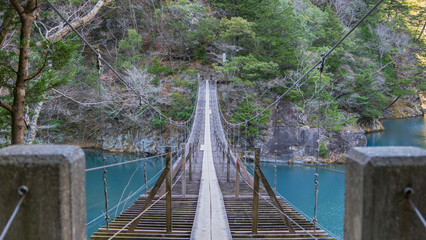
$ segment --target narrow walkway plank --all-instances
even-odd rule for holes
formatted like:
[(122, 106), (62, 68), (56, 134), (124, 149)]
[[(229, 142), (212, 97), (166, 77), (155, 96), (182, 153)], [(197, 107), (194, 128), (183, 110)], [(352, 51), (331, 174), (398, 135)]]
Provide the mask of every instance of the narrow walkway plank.
[(200, 186), (200, 190), (197, 209), (191, 237), (191, 239), (216, 239), (221, 240), (232, 239), (231, 236), (226, 214), (222, 193), (220, 189), (213, 161), (212, 146), (210, 128), (210, 103), (209, 84), (206, 82), (205, 120), (204, 143), (202, 146), (201, 150), (204, 151), (203, 157), (201, 181)]

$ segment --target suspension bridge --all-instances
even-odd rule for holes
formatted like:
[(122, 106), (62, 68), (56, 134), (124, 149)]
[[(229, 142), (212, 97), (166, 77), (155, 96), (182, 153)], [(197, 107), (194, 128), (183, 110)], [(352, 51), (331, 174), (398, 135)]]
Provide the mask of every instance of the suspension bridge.
[[(107, 224), (92, 235), (90, 239), (234, 239), (261, 238), (277, 239), (281, 238), (294, 239), (334, 239), (338, 238), (320, 228), (316, 218), (316, 211), (318, 183), (318, 167), (315, 177), (315, 196), (314, 217), (310, 219), (273, 190), (260, 168), (260, 148), (256, 148), (253, 176), (247, 171), (243, 153), (233, 137), (232, 145), (227, 142), (232, 133), (224, 131), (229, 127), (237, 130), (239, 135), (242, 125), (247, 129), (247, 123), (256, 120), (268, 109), (275, 105), (292, 89), (303, 81), (314, 69), (318, 68), (321, 78), (326, 58), (383, 2), (380, 0), (328, 51), (286, 91), (267, 107), (255, 116), (240, 123), (229, 123), (221, 112), (217, 100), (217, 82), (211, 74), (205, 75), (199, 83), (196, 107), (192, 117), (183, 124), (188, 128), (191, 122), (193, 126), (182, 150), (178, 139), (176, 154), (177, 158), (173, 163), (172, 147), (167, 147), (166, 165), (154, 186), (139, 197), (133, 205), (109, 223), (106, 179), (104, 178), (106, 212), (105, 217)], [(104, 62), (114, 73), (120, 81), (162, 117), (169, 120), (171, 126), (181, 127), (183, 123), (175, 122), (149, 103), (146, 99), (125, 82), (123, 78), (80, 34), (79, 36), (98, 57), (98, 62)], [(50, 6), (60, 15), (53, 5), (49, 2)], [(65, 22), (72, 27), (63, 16)]]
[[(120, 214), (111, 220), (108, 213), (122, 203), (126, 204), (130, 197), (122, 200), (113, 208), (109, 210), (107, 189), (106, 168), (146, 160), (146, 158), (108, 165), (101, 166), (86, 170), (86, 172), (103, 169), (103, 175), (106, 213), (93, 220), (105, 217), (106, 225), (101, 227), (89, 238), (95, 239), (258, 239), (262, 238), (273, 239), (339, 239), (317, 222), (316, 213), (318, 178), (318, 166), (316, 166), (315, 185), (314, 217), (312, 219), (298, 209), (272, 188), (260, 167), (261, 150), (257, 147), (254, 152), (254, 168), (249, 173), (245, 156), (247, 147), (242, 151), (240, 145), (235, 143), (235, 135), (227, 130), (236, 128), (245, 127), (247, 132), (247, 123), (258, 119), (263, 112), (276, 104), (292, 89), (303, 81), (314, 69), (318, 68), (321, 76), (326, 58), (361, 24), (382, 1), (381, 0), (327, 52), (286, 91), (267, 107), (255, 116), (240, 123), (229, 123), (220, 111), (217, 96), (217, 82), (213, 74), (207, 73), (199, 78), (196, 106), (191, 118), (183, 123), (172, 120), (151, 104), (137, 91), (130, 86), (124, 79), (101, 55), (68, 21), (54, 6), (51, 2), (47, 1), (49, 5), (73, 30), (98, 58), (98, 67), (102, 61), (127, 88), (134, 92), (143, 102), (168, 121), (169, 125), (177, 127), (178, 136), (176, 150), (172, 152), (172, 146), (166, 146), (165, 167), (155, 176), (159, 175), (153, 187), (148, 190), (148, 182), (145, 174), (145, 184), (131, 196), (138, 194), (144, 186), (146, 192), (139, 196), (133, 204)], [(27, 186), (22, 186), (18, 189), (21, 197), (0, 238), (3, 239), (15, 217), (28, 190)], [(414, 191), (407, 187), (405, 193), (417, 215), (426, 227), (424, 219), (409, 197)], [(184, 139), (182, 148), (180, 139)], [(227, 142), (232, 138), (232, 143)]]
[(92, 235), (90, 239), (228, 239), (267, 238), (277, 239), (281, 238), (302, 239), (334, 239), (317, 225), (303, 216), (276, 194), (267, 181), (259, 165), (260, 149), (256, 149), (254, 177), (246, 169), (241, 151), (227, 142), (219, 111), (217, 99), (216, 86), (213, 81), (206, 80), (199, 84), (198, 99), (191, 132), (183, 150), (177, 159), (173, 164), (171, 148), (167, 148), (166, 166), (152, 189), (146, 194), (141, 195), (134, 204), (108, 224)]

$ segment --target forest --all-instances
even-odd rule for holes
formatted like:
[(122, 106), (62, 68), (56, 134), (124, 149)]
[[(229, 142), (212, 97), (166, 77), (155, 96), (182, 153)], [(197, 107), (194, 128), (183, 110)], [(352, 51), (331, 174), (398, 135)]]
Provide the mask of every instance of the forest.
[[(302, 81), (296, 82), (303, 74), (341, 39), (378, 1), (374, 0), (179, 0), (35, 0), (7, 0), (0, 2), (0, 145), (44, 143), (75, 143), (85, 146), (111, 145), (126, 150), (133, 151), (132, 142), (143, 137), (150, 149), (169, 134), (168, 122), (153, 110), (153, 106), (175, 121), (186, 121), (193, 112), (197, 86), (201, 73), (211, 72), (217, 77), (221, 109), (230, 121), (242, 122), (253, 117), (294, 85), (282, 100), (292, 103), (296, 107), (300, 126), (321, 127), (330, 132), (355, 131), (383, 117), (404, 117), (394, 113), (396, 105), (416, 109), (414, 101), (419, 93), (426, 92), (425, 69), (426, 65), (425, 46), (426, 3), (421, 0), (385, 0), (324, 62), (322, 71), (314, 70)], [(245, 129), (247, 135), (256, 137), (271, 124), (271, 111), (265, 111), (264, 115)], [(53, 5), (88, 42), (83, 42), (54, 10)]]

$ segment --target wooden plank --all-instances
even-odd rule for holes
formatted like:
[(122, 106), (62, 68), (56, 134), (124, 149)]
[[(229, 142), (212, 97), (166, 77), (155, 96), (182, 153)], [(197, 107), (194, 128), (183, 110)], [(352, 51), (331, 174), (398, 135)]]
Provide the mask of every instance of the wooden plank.
[[(290, 206), (273, 194), (273, 196), (266, 190), (267, 186), (272, 191), (264, 176), (255, 171), (254, 178), (248, 173), (240, 155), (234, 154), (225, 138), (220, 124), (212, 122), (211, 127), (212, 141), (217, 141), (215, 145), (211, 145), (216, 152), (212, 152), (212, 157), (223, 196), (227, 219), (215, 219), (213, 226), (226, 221), (233, 239), (313, 239), (303, 230), (306, 229), (318, 239), (333, 239), (321, 230), (313, 231), (313, 224), (302, 216)], [(142, 218), (138, 220), (137, 228), (132, 232), (126, 229), (116, 237), (120, 239), (189, 239), (196, 220), (195, 216), (197, 208), (202, 161), (194, 159), (200, 137), (198, 131), (205, 131), (198, 122), (191, 129), (195, 129), (185, 147), (185, 152), (169, 171), (160, 186), (161, 190), (167, 191), (167, 181), (172, 173), (171, 184), (174, 179), (173, 171), (177, 175), (181, 173), (179, 169), (189, 164), (189, 171), (188, 176), (191, 181), (178, 181), (172, 191), (172, 200), (171, 204), (172, 213), (170, 234), (165, 234), (168, 230), (167, 223), (168, 214), (167, 197), (158, 201), (158, 203), (144, 213)], [(107, 239), (133, 219), (140, 213), (147, 201), (155, 201), (158, 197), (158, 189), (152, 200), (148, 199), (150, 195), (143, 195), (129, 208), (111, 223), (109, 232), (106, 228), (99, 228), (100, 233), (93, 234), (92, 239)], [(238, 198), (235, 197), (235, 192), (233, 174), (239, 175)], [(218, 112), (217, 107), (212, 107), (210, 118), (216, 120), (215, 116)], [(297, 226), (287, 221), (280, 211), (288, 216), (287, 220), (297, 221)], [(292, 225), (296, 233), (290, 233)], [(240, 182), (242, 176), (248, 180)], [(259, 182), (265, 182), (265, 189)], [(212, 93), (212, 99), (213, 105), (215, 100)], [(259, 194), (266, 197), (259, 198)], [(260, 166), (257, 170), (261, 172)], [(257, 155), (255, 151), (255, 160)], [(231, 160), (233, 165), (231, 169)], [(255, 161), (255, 170), (257, 165)], [(175, 168), (181, 164), (179, 168)]]
[[(141, 214), (149, 205), (152, 201), (156, 194), (160, 188), (163, 182), (170, 171), (170, 168), (165, 168), (154, 186), (150, 192), (149, 195), (141, 209), (138, 211), (137, 215)], [(142, 219), (143, 213), (142, 215), (135, 219), (129, 228), (129, 232), (133, 232), (140, 221), (141, 217)]]
[(273, 190), (269, 184), (266, 178), (260, 168), (255, 169), (255, 171), (259, 176), (268, 194), (273, 205), (282, 212), (279, 214), (280, 216), (283, 220), (290, 233), (295, 233), (294, 229), (293, 228), (289, 219), (283, 214), (282, 213), (284, 213), (284, 211), (281, 205), (277, 199), (275, 194)]

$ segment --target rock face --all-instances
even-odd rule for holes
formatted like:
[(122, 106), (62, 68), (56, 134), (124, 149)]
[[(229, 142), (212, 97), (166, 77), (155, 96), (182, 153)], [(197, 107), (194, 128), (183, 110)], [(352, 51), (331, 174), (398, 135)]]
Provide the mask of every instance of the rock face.
[[(160, 138), (159, 130), (137, 128), (124, 130), (119, 128), (106, 127), (101, 133), (95, 136), (88, 136), (80, 132), (72, 134), (68, 134), (65, 132), (56, 133), (55, 135), (50, 135), (42, 131), (39, 131), (39, 136), (35, 139), (40, 143), (48, 143), (57, 141), (59, 138), (61, 143), (76, 145), (78, 145), (84, 148), (96, 148), (103, 149), (114, 152), (124, 152), (143, 153), (154, 154), (161, 153), (165, 150), (163, 146), (167, 144), (169, 138), (168, 133), (164, 131)], [(102, 139), (101, 134), (105, 134)], [(174, 135), (173, 140), (177, 138)]]
[(301, 113), (293, 103), (289, 102), (280, 102), (279, 107), (272, 112), (273, 123), (272, 130), (269, 134), (268, 139), (263, 147), (264, 151), (263, 152), (271, 156), (275, 156), (279, 159), (285, 161), (291, 160), (300, 161), (310, 156), (316, 156), (318, 147), (318, 135), (322, 136), (320, 142), (324, 142), (328, 150), (328, 153), (330, 157), (343, 154), (348, 151), (353, 147), (358, 146), (366, 146), (367, 142), (366, 138), (363, 132), (342, 132), (332, 133), (322, 129), (318, 133), (318, 128), (311, 128), (307, 126), (301, 126), (299, 122), (299, 117)]
[(382, 123), (379, 119), (375, 119), (371, 122), (365, 123), (360, 124), (360, 125), (364, 130), (367, 133), (371, 133), (375, 132), (384, 131), (385, 129)]
[(387, 118), (407, 118), (419, 116), (423, 115), (426, 102), (423, 95), (420, 93), (418, 96), (417, 94), (411, 95), (406, 95), (402, 97), (395, 103), (389, 108), (384, 111), (384, 117)]
[(419, 99), (421, 103), (421, 108), (422, 106), (423, 113), (426, 113), (426, 92), (420, 92), (419, 95)]

